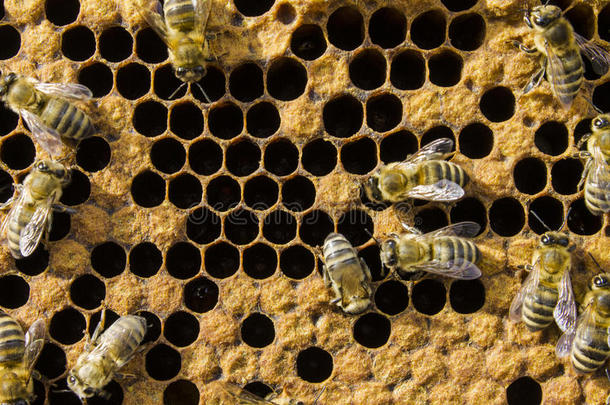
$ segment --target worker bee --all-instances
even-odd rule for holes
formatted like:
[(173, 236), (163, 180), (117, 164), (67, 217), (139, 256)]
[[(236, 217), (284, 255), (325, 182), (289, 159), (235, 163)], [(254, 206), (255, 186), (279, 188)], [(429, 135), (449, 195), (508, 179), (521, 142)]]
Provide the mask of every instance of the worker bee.
[(581, 52), (591, 61), (593, 69), (598, 75), (604, 75), (607, 71), (610, 62), (606, 51), (601, 47), (587, 43), (587, 40), (575, 32), (569, 22), (562, 16), (560, 8), (554, 5), (541, 5), (526, 11), (524, 19), (527, 26), (535, 31), (534, 48), (529, 48), (517, 41), (513, 41), (514, 45), (526, 53), (536, 55), (541, 58), (541, 69), (534, 74), (524, 89), (524, 94), (537, 87), (545, 76), (550, 84), (552, 91), (564, 108), (569, 109), (584, 80), (584, 64), (581, 56)]
[(194, 83), (198, 85), (206, 100), (211, 102), (203, 89), (197, 82), (206, 75), (205, 63), (213, 59), (211, 50), (205, 35), (206, 28), (211, 8), (211, 0), (166, 0), (163, 7), (157, 0), (135, 0), (139, 11), (144, 18), (167, 45), (176, 76), (184, 83), (169, 97), (171, 98), (184, 86), (188, 83)]
[[(289, 398), (284, 397), (280, 397), (275, 393), (273, 392), (269, 394), (263, 399), (233, 384), (225, 383), (222, 388), (237, 402), (232, 402), (232, 404), (241, 405), (304, 405), (304, 402)], [(317, 401), (324, 391), (324, 387), (316, 397), (312, 405), (316, 405)]]
[(352, 314), (357, 314), (361, 313), (369, 307), (371, 303), (370, 297), (372, 292), (370, 287), (371, 277), (370, 271), (367, 265), (362, 258), (358, 258), (357, 252), (350, 243), (343, 235), (336, 233), (330, 233), (324, 241), (323, 250), (324, 261), (323, 274), (324, 282), (327, 287), (332, 286), (335, 296), (331, 303), (336, 304), (346, 312)]
[(67, 379), (68, 387), (83, 401), (97, 394), (106, 398), (110, 395), (102, 389), (110, 382), (115, 375), (120, 375), (116, 372), (128, 362), (135, 353), (146, 333), (147, 327), (147, 322), (145, 318), (133, 315), (123, 316), (118, 319), (105, 331), (101, 334), (105, 321), (105, 310), (90, 340), (86, 345), (84, 351), (78, 358), (76, 364), (69, 372)]
[(0, 310), (0, 404), (15, 405), (30, 405), (35, 398), (32, 375), (37, 373), (33, 370), (36, 361), (43, 347), (46, 334), (46, 324), (41, 318), (32, 324), (25, 335), (20, 325), (5, 312)]
[(62, 194), (62, 189), (69, 183), (71, 176), (70, 171), (60, 163), (56, 161), (45, 159), (35, 163), (33, 170), (26, 178), (23, 184), (14, 184), (15, 190), (18, 198), (13, 197), (3, 204), (0, 209), (5, 209), (10, 206), (11, 208), (4, 220), (0, 229), (0, 235), (6, 238), (8, 247), (13, 257), (18, 258), (26, 257), (32, 254), (38, 245), (44, 232), (45, 236), (45, 244), (47, 244), (52, 221), (50, 215), (52, 210), (68, 212), (74, 211), (58, 203)]
[(73, 146), (79, 141), (92, 135), (95, 130), (91, 120), (87, 114), (78, 108), (68, 99), (73, 100), (88, 101), (92, 96), (91, 91), (85, 86), (78, 84), (43, 83), (14, 73), (9, 73), (0, 80), (0, 99), (11, 109), (20, 115), (27, 125), (36, 141), (52, 156), (58, 156), (62, 151), (64, 143)]
[(480, 257), (480, 253), (476, 245), (471, 241), (464, 239), (476, 236), (480, 229), (479, 223), (465, 221), (455, 224), (424, 234), (418, 230), (403, 223), (403, 227), (408, 231), (402, 234), (391, 234), (386, 240), (381, 243), (380, 250), (381, 260), (385, 267), (393, 271), (397, 271), (400, 276), (407, 279), (417, 279), (425, 272), (466, 280), (475, 279), (481, 276), (481, 272), (476, 264)]
[(365, 185), (365, 192), (370, 200), (380, 202), (384, 201), (399, 202), (411, 198), (438, 201), (453, 201), (461, 198), (464, 194), (463, 188), (470, 179), (463, 169), (457, 165), (443, 160), (450, 155), (453, 144), (453, 140), (446, 138), (441, 138), (428, 144), (402, 162), (391, 163), (383, 166), (374, 174), (370, 177)]

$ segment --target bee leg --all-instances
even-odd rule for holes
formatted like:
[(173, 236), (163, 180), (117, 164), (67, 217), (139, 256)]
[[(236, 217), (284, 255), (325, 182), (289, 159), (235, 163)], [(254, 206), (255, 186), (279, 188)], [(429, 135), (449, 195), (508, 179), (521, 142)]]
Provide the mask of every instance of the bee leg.
[(546, 69), (546, 62), (541, 69), (533, 75), (530, 81), (525, 87), (523, 90), (523, 94), (526, 94), (541, 83), (542, 80), (545, 75)]
[(96, 346), (97, 344), (97, 340), (103, 329), (104, 329), (106, 313), (106, 309), (103, 309), (102, 312), (100, 320), (94, 331), (93, 335), (92, 335), (90, 340), (88, 339), (85, 346), (85, 350), (89, 350), (91, 345)]
[(371, 281), (372, 277), (371, 276), (370, 270), (368, 266), (364, 260), (362, 259), (364, 258), (360, 258), (360, 261), (363, 268), (366, 280), (367, 281)]
[(14, 197), (11, 197), (5, 202), (0, 205), (0, 210), (5, 210), (9, 209), (14, 201)]
[(77, 211), (74, 209), (70, 207), (65, 206), (61, 204), (53, 204), (52, 208), (54, 211), (67, 213), (70, 214), (76, 214)]
[(522, 43), (516, 40), (512, 40), (514, 41), (509, 41), (512, 45), (516, 47), (522, 51), (528, 54), (533, 54), (538, 53), (538, 50), (535, 48), (531, 48), (527, 47)]
[(322, 271), (323, 273), (323, 277), (324, 283), (327, 288), (331, 286), (331, 282), (330, 279), (326, 265), (323, 265)]
[(588, 133), (584, 135), (583, 136), (579, 141), (576, 146), (577, 149), (579, 149), (591, 138), (592, 134), (593, 133)]
[[(592, 166), (593, 162), (593, 161), (590, 157), (587, 161), (583, 170), (580, 181), (577, 185), (577, 190), (581, 190), (583, 187), (588, 174)], [(589, 158), (590, 156), (587, 152), (581, 152), (581, 156), (585, 153), (586, 153)]]

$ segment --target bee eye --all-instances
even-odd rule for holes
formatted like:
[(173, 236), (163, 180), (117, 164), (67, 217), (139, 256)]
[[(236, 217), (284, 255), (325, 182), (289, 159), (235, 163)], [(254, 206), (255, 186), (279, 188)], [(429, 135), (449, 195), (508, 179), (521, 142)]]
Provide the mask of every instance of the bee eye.
[(187, 69), (183, 67), (179, 67), (177, 68), (176, 69), (176, 75), (179, 76), (184, 76), (186, 74), (187, 70)]
[(550, 239), (547, 235), (543, 235), (541, 239), (541, 241), (543, 244), (547, 244), (550, 243)]
[(606, 282), (606, 281), (605, 277), (601, 276), (596, 276), (594, 280), (594, 285), (597, 287), (601, 287), (605, 286)]
[(87, 387), (86, 389), (85, 387), (84, 393), (87, 395), (93, 395), (95, 392), (93, 388), (89, 387)]
[(71, 384), (75, 384), (76, 382), (76, 378), (72, 375), (71, 374), (68, 378), (68, 382)]
[(36, 168), (40, 171), (46, 171), (47, 169), (47, 165), (43, 162), (41, 162), (37, 164)]
[(198, 74), (199, 75), (204, 75), (206, 71), (204, 67), (202, 66), (195, 66), (197, 67), (193, 68), (194, 73)]

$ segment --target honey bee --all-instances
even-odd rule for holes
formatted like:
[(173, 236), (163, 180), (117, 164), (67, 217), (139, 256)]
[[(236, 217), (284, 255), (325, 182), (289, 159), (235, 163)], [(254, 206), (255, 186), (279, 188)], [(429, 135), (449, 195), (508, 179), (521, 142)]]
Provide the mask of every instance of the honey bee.
[(332, 286), (335, 296), (331, 303), (336, 304), (346, 312), (352, 314), (357, 314), (361, 313), (369, 307), (371, 303), (370, 297), (372, 292), (370, 287), (371, 277), (370, 271), (367, 265), (362, 258), (358, 258), (356, 251), (350, 243), (343, 235), (336, 233), (331, 233), (326, 238), (323, 245), (323, 254), (325, 264), (323, 268), (323, 276), (326, 287)]
[[(304, 401), (299, 401), (294, 399), (283, 397), (278, 397), (278, 394), (272, 392), (263, 399), (233, 384), (225, 383), (222, 388), (238, 402), (232, 402), (233, 405), (305, 405)], [(322, 394), (325, 388), (323, 388), (316, 397), (312, 405), (315, 405)]]
[(45, 236), (45, 244), (47, 244), (52, 221), (50, 215), (52, 210), (74, 213), (74, 211), (58, 203), (62, 194), (62, 188), (69, 183), (71, 176), (70, 171), (60, 163), (56, 161), (45, 159), (35, 163), (33, 170), (26, 178), (23, 184), (14, 184), (18, 198), (13, 197), (3, 204), (0, 209), (5, 209), (11, 205), (11, 209), (4, 220), (0, 229), (0, 235), (6, 238), (8, 247), (13, 257), (18, 258), (26, 257), (32, 254), (38, 245), (44, 232)]
[(103, 389), (112, 379), (116, 375), (120, 375), (116, 372), (128, 362), (135, 353), (146, 333), (147, 323), (145, 318), (133, 315), (122, 316), (117, 320), (105, 331), (101, 334), (105, 321), (105, 310), (102, 314), (101, 319), (92, 336), (91, 341), (86, 344), (84, 352), (78, 358), (76, 364), (69, 372), (67, 380), (68, 386), (82, 401), (86, 402), (86, 399), (98, 395), (106, 398), (110, 395)]
[(85, 101), (91, 99), (92, 93), (87, 87), (77, 84), (42, 83), (30, 78), (18, 75), (14, 73), (9, 73), (0, 80), (0, 99), (12, 110), (21, 115), (37, 142), (52, 156), (58, 156), (62, 151), (64, 143), (73, 146), (79, 141), (92, 135), (95, 130), (90, 117), (86, 114), (67, 99)]
[(46, 324), (41, 318), (32, 324), (25, 335), (20, 325), (5, 312), (0, 310), (0, 404), (15, 405), (30, 405), (35, 399), (32, 375), (37, 374), (33, 369), (36, 361), (43, 347), (46, 334)]
[(461, 198), (464, 194), (463, 187), (468, 183), (469, 178), (463, 169), (457, 165), (443, 160), (450, 155), (453, 144), (453, 140), (446, 138), (441, 138), (428, 144), (402, 162), (392, 163), (383, 166), (374, 174), (370, 177), (365, 185), (365, 192), (370, 200), (380, 202), (384, 201), (397, 202), (412, 198), (435, 201), (453, 201)]
[(476, 264), (480, 257), (480, 253), (476, 245), (471, 241), (464, 239), (476, 236), (480, 229), (479, 223), (465, 221), (455, 224), (424, 234), (418, 230), (403, 223), (403, 227), (408, 231), (402, 234), (391, 234), (386, 240), (381, 243), (381, 260), (385, 267), (393, 271), (397, 271), (402, 278), (415, 279), (421, 277), (422, 273), (426, 272), (464, 280), (476, 279), (482, 275)]
[(534, 48), (529, 48), (517, 41), (513, 41), (514, 45), (526, 53), (536, 55), (541, 58), (541, 69), (534, 74), (524, 89), (524, 94), (537, 87), (545, 76), (550, 84), (553, 92), (564, 108), (569, 109), (584, 80), (584, 64), (581, 56), (581, 52), (591, 61), (593, 69), (597, 74), (603, 75), (607, 72), (610, 62), (607, 52), (602, 48), (596, 45), (587, 43), (587, 40), (575, 32), (570, 23), (562, 16), (560, 7), (552, 5), (540, 5), (526, 12), (524, 19), (527, 26), (535, 31)]

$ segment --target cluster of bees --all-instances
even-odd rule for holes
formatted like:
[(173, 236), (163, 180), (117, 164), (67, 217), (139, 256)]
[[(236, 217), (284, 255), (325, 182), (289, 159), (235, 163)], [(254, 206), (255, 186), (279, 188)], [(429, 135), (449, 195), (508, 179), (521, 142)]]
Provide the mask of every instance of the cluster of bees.
[[(71, 148), (95, 132), (92, 120), (77, 104), (91, 99), (92, 93), (83, 85), (44, 83), (9, 72), (0, 81), (0, 97), (7, 106), (21, 115), (36, 140), (52, 158), (39, 160), (21, 185), (15, 184), (15, 196), (0, 207), (10, 210), (2, 224), (1, 234), (13, 256), (18, 258), (30, 256), (43, 238), (46, 245), (50, 229), (52, 210), (74, 211), (59, 204), (62, 190), (70, 181), (70, 169), (63, 163), (72, 158)], [(536, 331), (547, 327), (554, 321), (564, 333), (557, 344), (556, 352), (559, 357), (569, 356), (577, 372), (590, 373), (602, 366), (610, 355), (610, 273), (598, 274), (592, 279), (579, 316), (570, 279), (572, 245), (566, 233), (546, 228), (527, 268), (529, 275), (511, 305), (510, 318), (516, 322), (523, 321), (529, 330)], [(610, 59), (604, 50), (587, 42), (577, 34), (556, 5), (540, 5), (526, 12), (525, 21), (536, 35), (533, 49), (515, 41), (517, 48), (540, 58), (541, 66), (524, 89), (525, 94), (546, 78), (559, 102), (568, 109), (580, 90), (584, 79), (584, 66), (581, 53), (591, 60), (593, 69), (603, 75), (608, 69)], [(470, 239), (478, 234), (480, 227), (476, 222), (462, 222), (425, 234), (412, 227), (401, 217), (405, 233), (390, 235), (379, 243), (383, 267), (413, 281), (427, 273), (468, 280), (480, 277), (481, 272), (477, 265), (482, 254)], [(382, 166), (363, 185), (371, 201), (398, 203), (414, 199), (448, 202), (462, 198), (469, 177), (462, 167), (445, 160), (452, 155), (453, 140), (443, 138), (430, 143), (402, 162)], [(168, 46), (176, 76), (186, 84), (197, 84), (206, 74), (205, 64), (212, 56), (205, 30), (211, 7), (211, 0), (166, 0), (163, 8), (153, 0), (132, 0), (146, 20)], [(95, 395), (106, 396), (104, 388), (137, 351), (147, 331), (146, 319), (133, 315), (122, 316), (103, 332), (105, 315), (67, 376), (68, 387), (83, 401)], [(17, 322), (4, 312), (0, 312), (0, 404), (29, 405), (34, 399), (33, 379), (35, 363), (45, 341), (46, 325), (43, 320), (36, 321), (25, 334)], [(348, 314), (360, 314), (371, 305), (371, 273), (348, 240), (341, 234), (331, 233), (325, 240), (322, 251), (324, 261), (323, 278), (336, 295), (332, 301)], [(601, 114), (592, 121), (591, 133), (580, 141), (587, 144), (587, 150), (578, 153), (586, 162), (579, 188), (584, 188), (586, 206), (595, 216), (610, 212), (610, 115)], [(260, 398), (228, 384), (224, 389), (240, 403), (292, 404), (301, 402), (286, 399)], [(395, 209), (400, 217), (408, 212)]]

